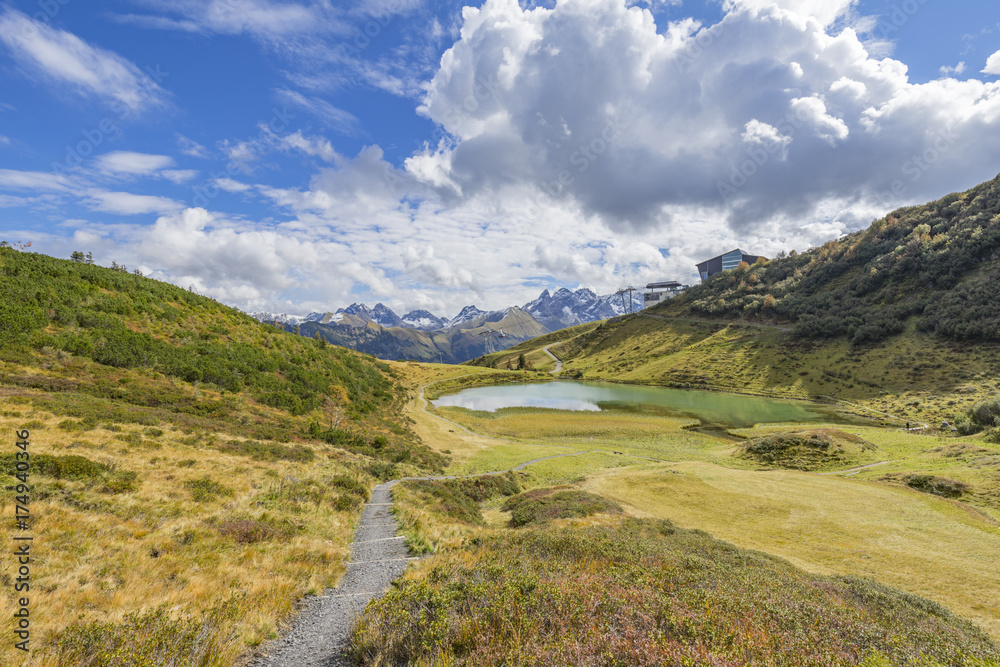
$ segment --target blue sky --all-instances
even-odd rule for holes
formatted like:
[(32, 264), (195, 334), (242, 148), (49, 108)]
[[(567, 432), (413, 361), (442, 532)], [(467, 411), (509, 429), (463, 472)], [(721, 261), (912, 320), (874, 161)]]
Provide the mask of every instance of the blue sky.
[(381, 301), (401, 312), (423, 307), (448, 317), (470, 302), (487, 309), (525, 303), (544, 288), (588, 286), (601, 293), (656, 280), (694, 281), (694, 263), (736, 246), (763, 254), (815, 245), (862, 227), (892, 209), (970, 187), (1000, 172), (1000, 10), (988, 0), (728, 0), (724, 2), (591, 0), (531, 3), (497, 0), (466, 8), (459, 2), (368, 0), (341, 3), (267, 0), (27, 0), (0, 3), (0, 239), (33, 242), (32, 250), (66, 258), (74, 250), (90, 251), (105, 266), (117, 262), (250, 310), (296, 313)]

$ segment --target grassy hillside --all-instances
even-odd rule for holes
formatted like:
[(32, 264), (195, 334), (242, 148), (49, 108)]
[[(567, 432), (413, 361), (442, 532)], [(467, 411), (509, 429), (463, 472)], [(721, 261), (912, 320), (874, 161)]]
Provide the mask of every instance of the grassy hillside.
[(469, 365), (504, 369), (509, 364), (516, 368), (520, 354), (524, 354), (529, 368), (539, 370), (547, 370), (554, 369), (555, 364), (548, 355), (541, 351), (544, 347), (572, 339), (593, 330), (603, 323), (598, 321), (583, 324), (555, 331), (520, 343), (508, 349), (485, 355), (469, 361)]
[(906, 330), (908, 320), (913, 319), (918, 329), (942, 338), (959, 341), (1000, 341), (1000, 304), (993, 293), (1000, 276), (1000, 177), (963, 193), (956, 193), (926, 205), (901, 209), (873, 223), (869, 228), (803, 253), (725, 272), (650, 311), (657, 314), (789, 323), (800, 339), (845, 338), (856, 344), (882, 340)]
[[(0, 247), (0, 420), (7, 444), (0, 443), (0, 466), (7, 480), (0, 502), (0, 514), (14, 518), (15, 431), (30, 431), (30, 533), (39, 552), (31, 571), (32, 656), (27, 664), (185, 664), (228, 665), (276, 631), (301, 596), (323, 590), (341, 577), (354, 522), (371, 486), (379, 479), (440, 470), (447, 460), (421, 444), (403, 410), (410, 391), (396, 371), (370, 357), (280, 331), (211, 300), (173, 286), (118, 271)], [(0, 559), (0, 629), (11, 638), (15, 603), (13, 558)], [(0, 645), (0, 664), (22, 664), (23, 656), (8, 641)]]
[[(690, 430), (693, 420), (620, 410), (580, 413), (532, 408), (509, 408), (492, 413), (440, 407), (432, 412), (449, 422), (418, 411), (414, 415), (426, 441), (454, 456), (448, 474), (462, 475), (504, 470), (538, 458), (517, 475), (520, 486), (530, 490), (567, 486), (616, 502), (630, 517), (667, 519), (684, 528), (704, 530), (741, 548), (760, 550), (788, 561), (814, 575), (863, 576), (930, 599), (971, 620), (996, 639), (1000, 637), (1000, 583), (995, 566), (1000, 541), (1000, 478), (996, 476), (1000, 447), (981, 436), (966, 437), (936, 430), (906, 432), (900, 427), (770, 424), (732, 431), (744, 443)], [(432, 491), (433, 483), (422, 487), (396, 486), (397, 512), (413, 545), (421, 551), (436, 550), (450, 559), (458, 551), (473, 552), (479, 530), (496, 530), (508, 525), (513, 516), (503, 498), (476, 494), (481, 519), (456, 498), (455, 488)], [(429, 387), (427, 392), (470, 380), (489, 381), (497, 372), (478, 367), (471, 378), (460, 368), (409, 364), (413, 373), (426, 371), (423, 382), (455, 378)], [(431, 572), (416, 577), (434, 594), (445, 592), (445, 584)]]
[[(930, 601), (860, 578), (810, 575), (781, 560), (715, 540), (702, 531), (682, 530), (668, 521), (614, 517), (618, 506), (590, 493), (543, 488), (507, 500), (504, 507), (513, 506), (511, 525), (532, 524), (524, 528), (487, 527), (477, 507), (516, 493), (516, 480), (500, 478), (495, 488), (451, 482), (409, 483), (403, 497), (436, 509), (435, 535), (463, 533), (466, 540), (420, 564), (387, 596), (369, 606), (352, 636), (352, 654), (363, 665), (416, 664), (492, 665), (519, 664), (658, 665), (671, 664), (758, 665), (991, 665), (1000, 660), (1000, 650), (982, 631)], [(547, 517), (594, 514), (583, 520), (554, 520)]]

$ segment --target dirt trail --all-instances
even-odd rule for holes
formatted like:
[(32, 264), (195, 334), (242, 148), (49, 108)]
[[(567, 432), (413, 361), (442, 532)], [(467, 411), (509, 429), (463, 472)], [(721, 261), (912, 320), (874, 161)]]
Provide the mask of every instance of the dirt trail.
[(555, 345), (561, 344), (564, 341), (558, 341), (543, 348), (543, 352), (556, 362), (556, 366), (555, 370), (551, 371), (551, 374), (556, 375), (560, 374), (563, 366), (563, 362), (559, 359), (552, 353), (551, 354), (550, 348)]
[(895, 460), (889, 460), (855, 467), (839, 471), (816, 473), (822, 475), (837, 475), (852, 476), (857, 474), (864, 470), (884, 465), (895, 462)]
[(643, 317), (648, 317), (666, 321), (686, 321), (727, 326), (730, 325), (744, 326), (756, 328), (778, 330), (788, 332), (794, 329), (788, 326), (740, 321), (735, 321), (715, 320), (707, 318), (683, 317), (671, 317), (644, 312), (636, 313), (636, 314)]

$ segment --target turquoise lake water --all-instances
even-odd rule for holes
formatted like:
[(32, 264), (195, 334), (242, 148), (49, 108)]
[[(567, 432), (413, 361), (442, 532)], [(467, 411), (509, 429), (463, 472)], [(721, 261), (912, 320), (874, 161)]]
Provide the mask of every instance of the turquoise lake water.
[(557, 382), (513, 384), (471, 388), (442, 396), (433, 402), (437, 407), (452, 406), (471, 410), (492, 412), (503, 408), (524, 407), (579, 411), (597, 411), (608, 410), (659, 414), (664, 416), (694, 418), (711, 427), (740, 428), (760, 423), (787, 422), (814, 422), (857, 423), (861, 421), (838, 414), (829, 406), (815, 403), (706, 391), (591, 382), (556, 381)]

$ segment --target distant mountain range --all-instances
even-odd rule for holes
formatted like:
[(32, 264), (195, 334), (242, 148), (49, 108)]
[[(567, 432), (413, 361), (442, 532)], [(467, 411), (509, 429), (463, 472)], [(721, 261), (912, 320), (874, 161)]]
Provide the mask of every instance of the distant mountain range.
[[(529, 313), (550, 331), (622, 315), (627, 312), (628, 299), (616, 294), (600, 296), (585, 287), (574, 291), (563, 288), (551, 294), (547, 289), (536, 299), (524, 305), (523, 309)], [(637, 311), (643, 308), (642, 292), (636, 292), (632, 294), (633, 302), (632, 310)]]
[[(628, 299), (616, 294), (600, 296), (585, 287), (574, 291), (562, 288), (552, 293), (546, 290), (536, 299), (520, 307), (515, 306), (495, 311), (483, 311), (473, 305), (464, 307), (454, 318), (446, 319), (425, 310), (414, 310), (401, 317), (380, 302), (373, 307), (356, 303), (333, 312), (314, 312), (302, 317), (264, 312), (249, 313), (257, 320), (271, 323), (291, 331), (298, 327), (300, 335), (313, 337), (319, 335), (332, 343), (365, 352), (384, 359), (409, 359), (457, 363), (480, 356), (491, 347), (500, 350), (549, 332), (584, 323), (610, 318), (627, 313)], [(632, 296), (634, 311), (642, 308), (642, 294), (637, 292)]]

